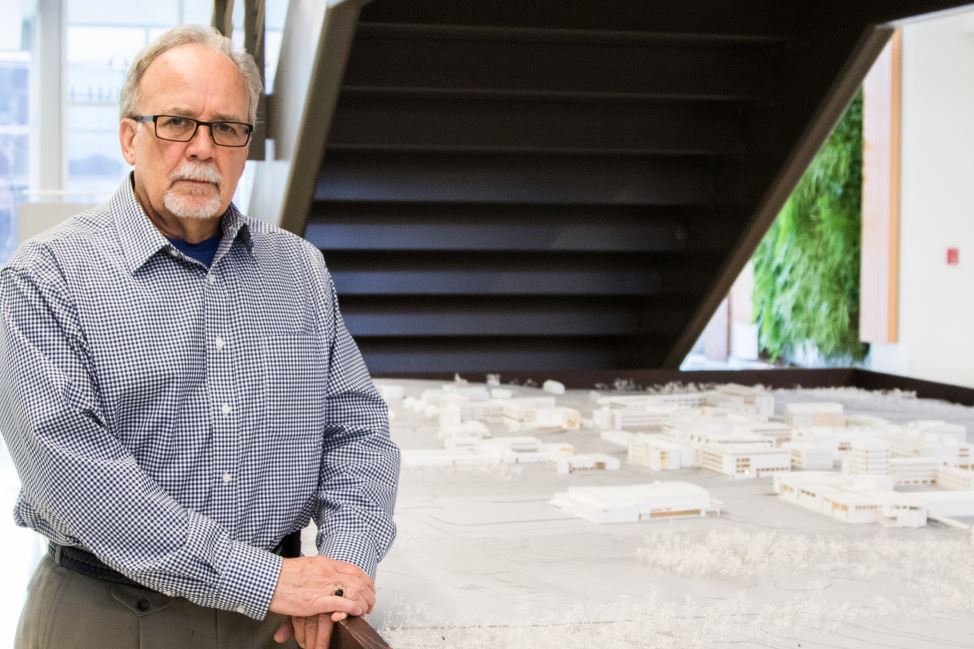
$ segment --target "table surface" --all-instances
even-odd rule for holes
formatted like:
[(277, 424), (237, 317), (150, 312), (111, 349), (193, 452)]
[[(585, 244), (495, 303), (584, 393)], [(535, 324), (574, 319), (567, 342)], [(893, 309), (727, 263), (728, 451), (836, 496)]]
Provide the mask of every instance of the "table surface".
[[(524, 647), (570, 649), (574, 647), (800, 647), (850, 649), (873, 647), (916, 649), (974, 646), (974, 546), (969, 532), (933, 525), (917, 529), (885, 529), (877, 525), (849, 525), (780, 500), (772, 491), (771, 478), (735, 481), (698, 469), (658, 472), (625, 463), (625, 449), (602, 440), (593, 428), (534, 434), (546, 442), (569, 442), (580, 452), (607, 452), (623, 460), (622, 470), (558, 475), (544, 465), (499, 465), (457, 468), (404, 466), (396, 511), (399, 538), (378, 569), (379, 606), (368, 619), (396, 649), (427, 647), (471, 648)], [(701, 485), (723, 504), (721, 516), (600, 526), (568, 515), (548, 503), (553, 494), (571, 486), (636, 484), (656, 480), (679, 480)], [(974, 409), (891, 394), (846, 390), (774, 391), (778, 415), (788, 401), (842, 401), (848, 413), (876, 414), (891, 420), (942, 419), (974, 428)], [(394, 402), (393, 439), (403, 448), (441, 448), (436, 422), (406, 409)], [(568, 391), (557, 403), (578, 409), (589, 420), (595, 403), (589, 390)], [(443, 382), (383, 380), (403, 387), (414, 396)], [(545, 394), (538, 389), (514, 386), (515, 397)], [(493, 434), (511, 434), (492, 423)]]

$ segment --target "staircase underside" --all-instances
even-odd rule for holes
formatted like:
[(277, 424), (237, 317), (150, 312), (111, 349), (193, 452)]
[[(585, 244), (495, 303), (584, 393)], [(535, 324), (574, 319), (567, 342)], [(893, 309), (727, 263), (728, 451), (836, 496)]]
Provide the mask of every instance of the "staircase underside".
[(323, 251), (338, 288), (344, 316), (373, 373), (605, 370), (678, 366), (853, 94), (890, 32), (889, 20), (961, 4), (948, 2), (702, 1), (541, 1), (375, 0), (361, 10), (303, 234)]

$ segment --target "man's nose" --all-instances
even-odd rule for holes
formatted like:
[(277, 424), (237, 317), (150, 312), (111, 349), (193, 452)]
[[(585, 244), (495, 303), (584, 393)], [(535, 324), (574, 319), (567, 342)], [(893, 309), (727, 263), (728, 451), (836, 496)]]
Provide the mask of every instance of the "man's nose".
[(204, 124), (200, 124), (197, 129), (193, 137), (188, 143), (186, 152), (188, 156), (198, 158), (207, 159), (213, 156), (216, 145), (213, 141), (209, 125)]

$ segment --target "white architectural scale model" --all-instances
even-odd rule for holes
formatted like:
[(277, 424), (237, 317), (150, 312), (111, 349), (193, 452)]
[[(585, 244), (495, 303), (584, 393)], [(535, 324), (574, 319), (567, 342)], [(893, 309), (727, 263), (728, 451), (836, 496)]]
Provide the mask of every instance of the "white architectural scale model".
[(687, 482), (653, 482), (655, 483), (623, 486), (573, 487), (565, 492), (555, 494), (551, 503), (566, 512), (596, 523), (621, 523), (687, 517), (700, 517), (712, 512), (716, 513), (717, 509), (707, 490)]
[[(955, 518), (974, 516), (974, 453), (963, 426), (928, 419), (900, 425), (875, 416), (847, 415), (842, 404), (830, 402), (788, 403), (776, 421), (774, 395), (762, 388), (728, 384), (704, 391), (663, 394), (595, 395), (591, 414), (557, 404), (566, 386), (546, 380), (542, 390), (502, 387), (495, 376), (491, 385), (472, 385), (459, 381), (423, 391), (419, 397), (407, 396), (401, 385), (377, 383), (382, 398), (437, 424), (441, 448), (403, 450), (403, 465), (452, 467), (473, 465), (540, 464), (563, 476), (620, 469), (622, 448), (628, 463), (659, 472), (699, 468), (736, 480), (772, 478), (772, 487), (782, 500), (845, 522), (917, 527), (933, 519), (949, 525), (967, 526)], [(564, 511), (597, 523), (642, 521), (681, 516), (701, 516), (716, 510), (706, 490), (689, 482), (655, 482), (624, 486), (572, 487), (555, 495), (551, 502)], [(573, 444), (544, 441), (539, 436), (593, 428), (605, 452), (576, 453)]]

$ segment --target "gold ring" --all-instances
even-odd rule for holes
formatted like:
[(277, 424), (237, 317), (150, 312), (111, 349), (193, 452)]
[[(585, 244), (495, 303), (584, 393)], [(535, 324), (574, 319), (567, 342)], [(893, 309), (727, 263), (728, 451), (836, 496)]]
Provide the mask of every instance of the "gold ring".
[(333, 593), (334, 596), (340, 597), (344, 597), (347, 588), (343, 585), (340, 584), (335, 586)]

